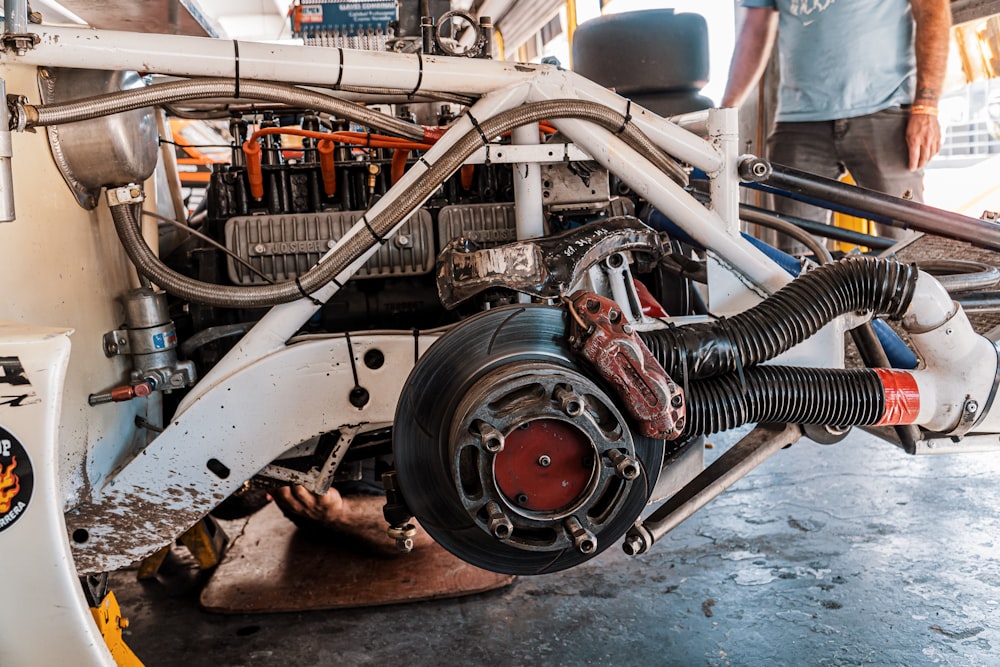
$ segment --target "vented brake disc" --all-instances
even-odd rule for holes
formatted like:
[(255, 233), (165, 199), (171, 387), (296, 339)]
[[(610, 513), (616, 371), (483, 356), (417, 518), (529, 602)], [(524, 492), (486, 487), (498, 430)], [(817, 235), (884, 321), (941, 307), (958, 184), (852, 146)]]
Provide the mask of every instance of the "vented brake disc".
[(565, 311), (549, 306), (515, 306), (491, 310), (465, 321), (440, 339), (417, 364), (404, 388), (397, 407), (393, 444), (399, 485), (408, 506), (430, 535), (440, 544), (461, 559), (487, 570), (517, 574), (537, 574), (557, 571), (583, 562), (617, 541), (640, 514), (657, 479), (663, 459), (664, 442), (633, 434), (611, 394), (575, 361), (565, 340)]

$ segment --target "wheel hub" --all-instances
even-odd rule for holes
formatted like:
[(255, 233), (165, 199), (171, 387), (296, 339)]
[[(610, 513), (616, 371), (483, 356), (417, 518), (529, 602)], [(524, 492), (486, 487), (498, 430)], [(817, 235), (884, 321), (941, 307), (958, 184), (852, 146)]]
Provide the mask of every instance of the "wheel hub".
[(594, 451), (584, 434), (578, 429), (564, 422), (553, 419), (538, 419), (521, 425), (506, 436), (504, 449), (494, 456), (494, 476), (498, 488), (504, 499), (513, 507), (541, 514), (560, 514), (578, 504), (590, 485), (595, 473)]
[(618, 540), (639, 515), (657, 478), (663, 458), (663, 441), (633, 435), (611, 396), (578, 366), (565, 343), (564, 312), (556, 308), (537, 306), (497, 309), (469, 319), (440, 339), (417, 364), (401, 395), (394, 428), (394, 449), (398, 479), (405, 501), (426, 530), (449, 551), (475, 565), (500, 572), (528, 574), (556, 571), (582, 562)]

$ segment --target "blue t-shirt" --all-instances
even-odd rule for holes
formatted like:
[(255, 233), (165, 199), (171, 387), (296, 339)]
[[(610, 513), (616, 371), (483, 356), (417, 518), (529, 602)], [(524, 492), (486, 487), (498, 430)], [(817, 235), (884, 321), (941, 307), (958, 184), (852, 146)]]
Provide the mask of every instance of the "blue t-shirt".
[(771, 7), (779, 10), (778, 50), (781, 75), (776, 116), (777, 121), (818, 121), (861, 116), (893, 106), (912, 103), (915, 88), (916, 68), (913, 46), (914, 24), (909, 0), (741, 0), (744, 7)]

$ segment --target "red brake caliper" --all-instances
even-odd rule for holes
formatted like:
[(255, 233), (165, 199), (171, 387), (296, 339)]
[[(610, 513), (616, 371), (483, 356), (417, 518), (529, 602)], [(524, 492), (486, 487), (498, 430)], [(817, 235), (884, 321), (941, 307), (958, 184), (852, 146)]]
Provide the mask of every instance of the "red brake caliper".
[(572, 318), (570, 343), (618, 393), (632, 417), (638, 422), (640, 434), (661, 439), (675, 439), (682, 433), (685, 422), (685, 408), (683, 390), (672, 380), (626, 320), (616, 302), (593, 293), (578, 291), (568, 298)]

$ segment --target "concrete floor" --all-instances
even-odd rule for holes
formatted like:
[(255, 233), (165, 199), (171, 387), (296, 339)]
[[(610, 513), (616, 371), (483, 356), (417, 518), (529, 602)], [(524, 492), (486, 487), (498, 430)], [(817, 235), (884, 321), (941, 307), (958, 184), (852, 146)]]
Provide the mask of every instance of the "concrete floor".
[[(231, 616), (212, 615), (198, 609), (196, 579), (174, 576), (165, 583), (138, 584), (129, 570), (114, 574), (112, 584), (131, 623), (125, 638), (147, 666), (224, 667), (276, 665), (684, 665), (999, 665), (1000, 654), (1000, 453), (916, 459), (858, 431), (839, 445), (821, 446), (805, 440), (777, 455), (642, 556), (629, 559), (617, 546), (576, 570), (537, 578), (521, 578), (505, 590), (468, 598), (362, 610)], [(731, 438), (714, 437), (710, 456), (717, 455)]]

